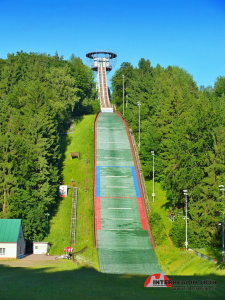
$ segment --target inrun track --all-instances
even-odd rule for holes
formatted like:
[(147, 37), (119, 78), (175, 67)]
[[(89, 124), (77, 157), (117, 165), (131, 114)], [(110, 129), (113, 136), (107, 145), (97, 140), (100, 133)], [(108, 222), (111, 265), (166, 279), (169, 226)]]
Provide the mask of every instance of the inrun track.
[(116, 54), (107, 51), (95, 51), (85, 55), (95, 61), (92, 65), (92, 69), (98, 72), (98, 88), (101, 111), (97, 116), (95, 122), (95, 168), (94, 199), (95, 227), (95, 244), (98, 250), (99, 261), (101, 272), (105, 273), (124, 274), (144, 274), (149, 275), (157, 273), (161, 273), (150, 238), (150, 231), (139, 172), (130, 133), (125, 120), (119, 113), (115, 112), (111, 105), (109, 100), (106, 76), (106, 71), (111, 70), (110, 59), (115, 58)]
[(101, 112), (97, 117), (95, 131), (95, 194), (95, 235), (101, 271), (106, 273), (135, 274), (149, 274), (161, 273), (149, 236), (149, 228), (138, 173), (131, 148), (132, 146), (128, 137), (125, 125), (121, 117), (116, 113), (107, 113)]

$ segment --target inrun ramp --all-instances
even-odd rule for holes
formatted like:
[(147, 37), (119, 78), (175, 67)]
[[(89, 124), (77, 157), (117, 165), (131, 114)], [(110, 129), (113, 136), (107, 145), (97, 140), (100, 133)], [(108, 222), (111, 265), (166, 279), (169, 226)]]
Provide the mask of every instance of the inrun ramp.
[(93, 61), (93, 62), (91, 66), (92, 70), (97, 71), (98, 75), (98, 91), (101, 109), (102, 112), (113, 112), (113, 109), (110, 103), (109, 98), (107, 82), (107, 75), (106, 77), (107, 72), (111, 70), (112, 68), (111, 61), (117, 57), (116, 53), (100, 50), (102, 51), (95, 51), (87, 53), (86, 56), (87, 57)]
[(135, 160), (125, 124), (121, 116), (115, 113), (108, 113), (102, 112), (97, 116), (95, 124), (95, 189), (94, 193), (95, 209), (95, 233), (96, 245), (98, 252), (101, 272), (106, 273), (131, 274), (148, 274), (161, 273), (155, 254), (150, 241), (148, 222), (146, 216), (139, 178), (137, 171)]
[(106, 69), (103, 62), (99, 62), (98, 72), (99, 90), (99, 94), (100, 104), (102, 108), (111, 108), (111, 105), (109, 99), (107, 83), (106, 70)]

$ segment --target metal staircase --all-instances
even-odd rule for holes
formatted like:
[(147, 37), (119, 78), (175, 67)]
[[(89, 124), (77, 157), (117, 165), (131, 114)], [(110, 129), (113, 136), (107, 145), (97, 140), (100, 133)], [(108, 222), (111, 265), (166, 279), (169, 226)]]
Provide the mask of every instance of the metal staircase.
[(104, 62), (99, 62), (98, 70), (99, 88), (99, 95), (101, 107), (106, 108), (111, 108), (111, 105), (109, 99), (107, 83), (106, 74), (106, 69), (103, 63)]
[(70, 245), (74, 245), (75, 244), (76, 232), (76, 218), (77, 202), (77, 187), (72, 187), (72, 203), (71, 214), (71, 218), (70, 235)]

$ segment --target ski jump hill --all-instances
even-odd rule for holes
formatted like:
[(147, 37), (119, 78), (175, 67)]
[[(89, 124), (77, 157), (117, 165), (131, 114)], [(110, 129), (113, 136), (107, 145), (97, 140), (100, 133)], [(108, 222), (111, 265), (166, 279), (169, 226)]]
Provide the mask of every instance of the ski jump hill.
[(94, 192), (95, 237), (95, 246), (97, 247), (101, 272), (115, 274), (144, 274), (149, 275), (157, 273), (162, 273), (154, 252), (154, 243), (149, 226), (140, 174), (130, 133), (126, 122), (119, 112), (114, 112), (109, 101), (106, 75), (106, 71), (110, 70), (110, 60), (116, 54), (109, 52), (98, 51), (86, 54), (88, 57), (94, 60), (92, 68), (98, 72), (98, 88), (101, 111), (97, 116), (95, 122), (95, 157)]

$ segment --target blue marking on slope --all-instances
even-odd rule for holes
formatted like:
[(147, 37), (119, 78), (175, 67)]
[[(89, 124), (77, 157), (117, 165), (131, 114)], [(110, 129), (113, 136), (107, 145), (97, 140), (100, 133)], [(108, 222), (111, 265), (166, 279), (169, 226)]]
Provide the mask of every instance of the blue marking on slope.
[(96, 186), (96, 197), (100, 197), (100, 168), (101, 168), (100, 166), (96, 166), (96, 184), (95, 182)]
[(107, 167), (112, 168), (116, 168), (114, 167), (119, 168), (131, 168), (131, 166), (100, 166), (103, 168)]
[(135, 167), (125, 166), (96, 166), (96, 197), (100, 197), (101, 193), (100, 182), (100, 172), (101, 168), (106, 168), (104, 167), (112, 168), (110, 167), (116, 168), (114, 167), (121, 168), (130, 168), (132, 172), (133, 182), (134, 180), (134, 185), (136, 196), (137, 198), (141, 197), (140, 192), (140, 191), (137, 178), (136, 171)]
[(133, 179), (134, 180), (134, 184), (136, 195), (137, 198), (141, 197), (140, 194), (140, 193), (137, 177), (135, 167), (131, 167), (132, 171)]

